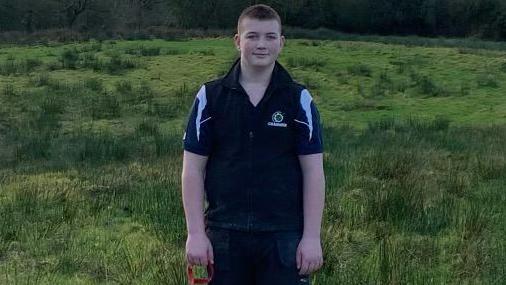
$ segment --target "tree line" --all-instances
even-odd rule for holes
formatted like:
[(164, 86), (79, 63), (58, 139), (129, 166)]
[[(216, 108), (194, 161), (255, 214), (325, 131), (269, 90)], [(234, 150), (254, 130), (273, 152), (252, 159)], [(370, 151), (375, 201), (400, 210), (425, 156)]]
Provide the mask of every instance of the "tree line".
[(64, 28), (82, 32), (98, 32), (122, 30), (141, 30), (152, 26), (206, 29), (234, 29), (239, 12), (246, 6), (257, 3), (264, 3), (272, 6), (279, 12), (284, 25), (311, 29), (321, 27), (352, 33), (387, 34), (405, 35), (474, 37), (499, 40), (506, 39), (506, 1), (502, 0), (275, 0), (267, 1), (221, 0), (200, 1), (194, 0), (0, 0), (0, 31), (23, 31), (29, 33), (41, 30)]

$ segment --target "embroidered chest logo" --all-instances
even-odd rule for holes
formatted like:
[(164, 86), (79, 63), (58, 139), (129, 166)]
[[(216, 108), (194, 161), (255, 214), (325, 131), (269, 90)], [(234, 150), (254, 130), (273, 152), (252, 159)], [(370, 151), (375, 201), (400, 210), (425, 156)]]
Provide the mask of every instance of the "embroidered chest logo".
[(282, 112), (280, 111), (276, 111), (272, 116), (272, 122), (270, 122), (266, 123), (270, 126), (279, 127), (287, 127), (287, 124), (285, 123), (283, 123), (284, 117)]

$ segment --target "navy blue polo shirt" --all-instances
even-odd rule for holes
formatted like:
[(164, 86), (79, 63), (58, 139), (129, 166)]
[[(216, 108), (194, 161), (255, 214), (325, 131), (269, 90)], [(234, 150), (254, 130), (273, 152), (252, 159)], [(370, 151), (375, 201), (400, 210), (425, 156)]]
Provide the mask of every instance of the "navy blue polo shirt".
[(239, 58), (224, 77), (204, 84), (198, 92), (190, 112), (183, 140), (184, 150), (208, 157), (204, 182), (204, 188), (208, 205), (205, 211), (205, 221), (207, 226), (231, 229), (249, 231), (303, 230), (303, 192), (302, 175), (298, 156), (323, 152), (322, 134), (319, 113), (308, 90), (302, 85), (296, 83), (282, 66), (276, 61), (270, 82), (261, 101), (255, 106), (251, 103), (247, 94), (239, 83), (240, 67)]

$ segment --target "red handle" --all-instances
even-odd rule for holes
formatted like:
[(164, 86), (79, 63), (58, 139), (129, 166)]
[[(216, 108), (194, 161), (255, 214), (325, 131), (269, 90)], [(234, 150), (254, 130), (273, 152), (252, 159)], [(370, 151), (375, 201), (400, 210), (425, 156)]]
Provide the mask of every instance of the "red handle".
[(187, 272), (189, 283), (190, 285), (201, 284), (205, 284), (209, 283), (212, 279), (214, 271), (213, 265), (210, 262), (207, 267), (208, 278), (195, 278), (193, 274), (193, 268), (192, 266), (188, 264), (187, 267)]

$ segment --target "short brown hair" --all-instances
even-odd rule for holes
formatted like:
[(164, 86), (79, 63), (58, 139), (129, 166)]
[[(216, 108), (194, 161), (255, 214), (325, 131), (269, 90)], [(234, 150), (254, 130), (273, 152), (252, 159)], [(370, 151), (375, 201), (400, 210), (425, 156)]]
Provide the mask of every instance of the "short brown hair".
[(281, 31), (281, 19), (278, 13), (271, 7), (267, 5), (263, 4), (259, 4), (251, 6), (250, 6), (244, 9), (238, 19), (237, 28), (238, 33), (239, 31), (241, 21), (245, 18), (248, 18), (262, 20), (275, 20), (279, 23), (280, 27), (280, 33)]

